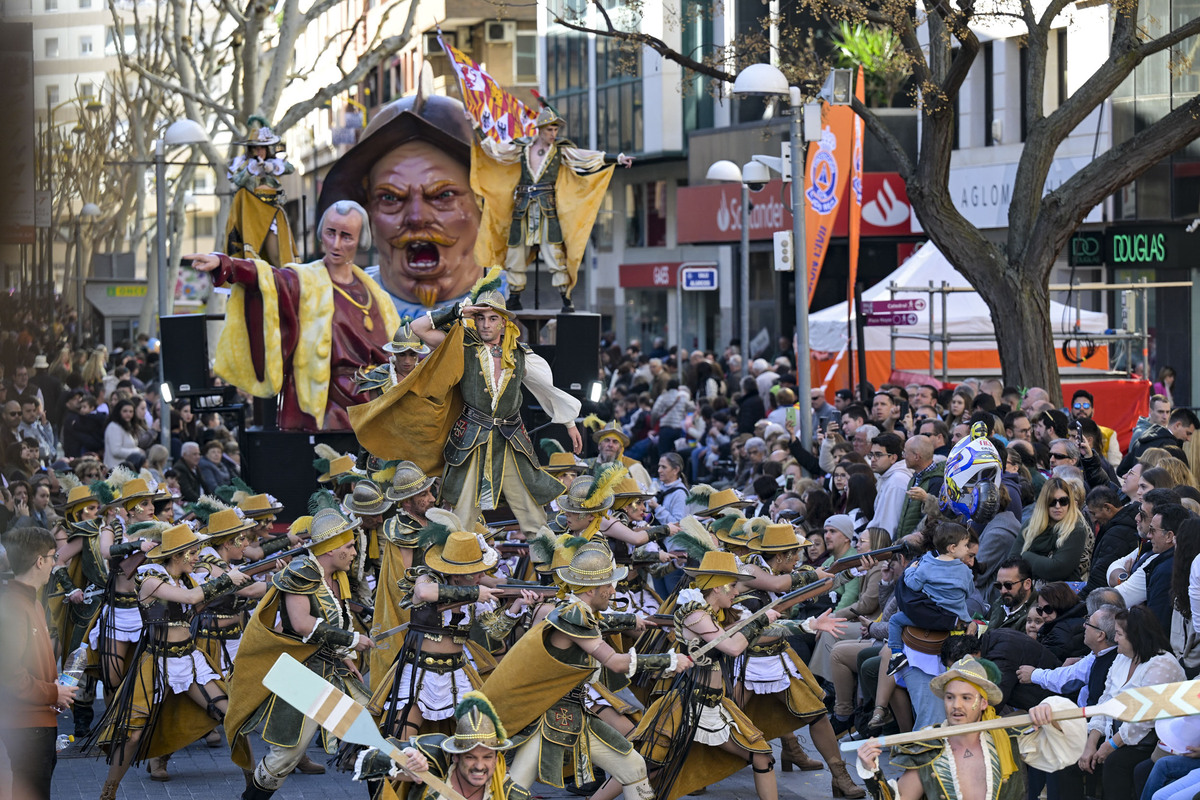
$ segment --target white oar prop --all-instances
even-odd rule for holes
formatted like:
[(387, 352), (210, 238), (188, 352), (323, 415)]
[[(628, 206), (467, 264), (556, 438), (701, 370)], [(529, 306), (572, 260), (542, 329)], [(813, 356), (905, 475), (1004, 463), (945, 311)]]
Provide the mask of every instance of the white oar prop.
[[(1092, 706), (1055, 711), (1051, 717), (1055, 721), (1104, 716), (1125, 722), (1144, 722), (1200, 714), (1200, 679), (1127, 689), (1105, 702)], [(880, 745), (886, 746), (933, 740), (1003, 728), (1019, 728), (1032, 724), (1030, 716), (1026, 714), (960, 725), (954, 725), (874, 738)], [(855, 752), (866, 740), (841, 743), (840, 747), (843, 752)]]
[(381, 735), (367, 709), (289, 655), (282, 653), (263, 680), (263, 685), (281, 699), (296, 708), (340, 740), (375, 748), (388, 755), (400, 769), (417, 778), (449, 800), (465, 800), (462, 795), (434, 775), (428, 772), (413, 773), (405, 768), (406, 756)]

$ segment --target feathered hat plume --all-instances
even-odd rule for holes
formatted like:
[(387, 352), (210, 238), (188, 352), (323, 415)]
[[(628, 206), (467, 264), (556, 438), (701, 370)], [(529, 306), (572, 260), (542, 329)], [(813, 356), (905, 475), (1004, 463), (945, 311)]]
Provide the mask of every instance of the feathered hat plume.
[(206, 526), (211, 515), (220, 511), (227, 510), (231, 507), (213, 495), (204, 494), (199, 497), (195, 503), (189, 504), (185, 508), (185, 513), (191, 513)]
[(595, 431), (605, 426), (606, 422), (595, 413), (591, 413), (583, 419), (583, 426), (589, 430)]
[(770, 519), (766, 517), (754, 517), (747, 520), (744, 525), (743, 529), (745, 537), (748, 541), (762, 538), (766, 532), (767, 528), (771, 523)]
[(730, 509), (723, 512), (709, 524), (708, 528), (713, 534), (724, 533), (731, 535), (734, 530), (740, 525), (745, 523), (745, 516), (738, 510)]
[(314, 516), (320, 511), (327, 508), (331, 508), (341, 510), (339, 501), (331, 492), (323, 490), (319, 490), (310, 495), (308, 502), (308, 510), (310, 515)]
[(120, 490), (131, 480), (136, 479), (137, 475), (123, 465), (115, 468), (108, 477), (107, 481), (114, 490)]
[(561, 443), (556, 439), (548, 437), (539, 440), (539, 447), (547, 457), (554, 453), (566, 452)]
[(698, 483), (693, 486), (685, 499), (686, 506), (708, 506), (709, 498), (717, 489), (707, 484)]
[(689, 515), (681, 519), (679, 523), (679, 531), (670, 537), (670, 546), (674, 549), (683, 551), (687, 556), (690, 563), (699, 563), (703, 558), (705, 553), (718, 549), (717, 545), (712, 536), (694, 516)]
[(83, 485), (77, 476), (72, 472), (62, 472), (57, 474), (59, 483), (64, 494), (69, 494), (71, 490), (79, 487)]
[(494, 266), (470, 289), (468, 303), (474, 304), (483, 293), (490, 291), (500, 291), (502, 284), (501, 277), (503, 270), (498, 266)]
[(214, 493), (215, 496), (223, 502), (229, 505), (233, 505), (237, 503), (241, 496), (249, 496), (257, 494), (255, 490), (247, 484), (239, 477), (239, 476), (234, 475), (230, 484), (218, 487)]
[(478, 691), (471, 691), (462, 695), (461, 699), (455, 710), (455, 718), (461, 718), (476, 710), (481, 714), (489, 718), (495, 727), (496, 737), (501, 741), (507, 740), (507, 733), (500, 720), (496, 711), (491, 703), (483, 693)]
[(597, 472), (595, 479), (589, 491), (579, 504), (585, 508), (598, 508), (615, 492), (617, 484), (628, 474), (627, 466), (619, 462), (612, 462), (601, 466)]
[(432, 508), (425, 514), (428, 524), (419, 532), (418, 539), (419, 545), (425, 549), (437, 545), (445, 545), (451, 533), (466, 530), (461, 521), (454, 513), (443, 509)]
[(157, 542), (161, 542), (163, 532), (171, 526), (172, 524), (156, 520), (142, 522), (136, 523), (130, 526), (127, 533), (129, 537), (135, 539), (137, 538), (146, 539)]

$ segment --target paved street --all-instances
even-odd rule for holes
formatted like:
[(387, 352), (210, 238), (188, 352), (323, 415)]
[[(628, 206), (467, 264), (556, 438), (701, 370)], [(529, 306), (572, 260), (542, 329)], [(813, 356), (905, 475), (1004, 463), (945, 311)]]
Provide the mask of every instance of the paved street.
[[(144, 766), (138, 771), (127, 774), (118, 793), (118, 800), (213, 798), (223, 800), (233, 800), (240, 796), (244, 785), (241, 771), (231, 762), (227, 746), (211, 749), (198, 742), (172, 757), (168, 768), (173, 779), (165, 783), (152, 783)], [(107, 767), (102, 758), (81, 757), (74, 745), (61, 754), (54, 778), (53, 800), (95, 800), (99, 795)], [(366, 788), (353, 782), (349, 775), (330, 771), (320, 776), (293, 774), (277, 796), (282, 800), (365, 800)], [(780, 772), (780, 798), (831, 799), (828, 772)], [(746, 769), (709, 790), (703, 797), (713, 800), (755, 798), (751, 771)], [(534, 788), (534, 797), (551, 798), (574, 797), (564, 791), (539, 785)], [(309, 751), (314, 760), (323, 761), (325, 757), (318, 747)], [(801, 740), (810, 754), (817, 755), (809, 739), (801, 735)], [(262, 744), (257, 742), (256, 753), (262, 753)]]

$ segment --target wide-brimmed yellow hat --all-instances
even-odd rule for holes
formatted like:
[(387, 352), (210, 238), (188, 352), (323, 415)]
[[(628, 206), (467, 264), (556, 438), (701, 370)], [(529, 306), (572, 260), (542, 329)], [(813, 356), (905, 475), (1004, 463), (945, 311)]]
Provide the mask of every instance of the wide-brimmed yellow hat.
[(78, 485), (70, 489), (66, 501), (61, 505), (56, 508), (62, 512), (69, 513), (84, 507), (93, 502), (100, 504), (100, 500), (90, 486), (84, 485)]
[(988, 678), (986, 668), (972, 656), (966, 656), (949, 667), (946, 671), (935, 677), (930, 682), (930, 688), (936, 695), (942, 695), (947, 684), (954, 680), (962, 680), (973, 685), (984, 693), (990, 705), (995, 706), (999, 705), (1003, 699), (1003, 694), (1000, 688)]
[(207, 542), (207, 538), (199, 536), (188, 524), (177, 524), (163, 531), (161, 543), (145, 555), (148, 560), (160, 560), (168, 558), (172, 555), (196, 547), (200, 547)]
[(497, 551), (488, 545), (483, 535), (467, 528), (455, 514), (446, 510), (434, 508), (427, 511), (426, 518), (429, 523), (420, 534), (421, 541), (433, 543), (427, 545), (424, 556), (426, 566), (439, 573), (449, 575), (459, 575), (476, 574), (490, 570), (498, 564), (499, 558)]
[(121, 506), (128, 508), (128, 504), (147, 498), (154, 498), (158, 493), (156, 489), (151, 489), (144, 478), (131, 478), (120, 487), (120, 495), (110, 503), (105, 506), (106, 509), (110, 507)]
[(735, 556), (727, 551), (712, 550), (706, 553), (699, 566), (694, 568), (688, 567), (684, 568), (685, 573), (692, 577), (692, 582), (698, 589), (706, 590), (734, 583), (740, 581), (749, 581), (753, 577), (743, 573), (739, 570)]
[(745, 528), (748, 519), (737, 509), (728, 509), (716, 516), (708, 525), (708, 530), (720, 541), (728, 545), (744, 547), (748, 545), (748, 535)]
[(748, 546), (752, 551), (767, 553), (775, 553), (791, 551), (812, 543), (797, 537), (795, 530), (789, 523), (772, 523), (768, 522), (763, 528), (761, 536), (752, 537), (748, 542)]
[(236, 505), (246, 517), (257, 520), (266, 517), (273, 517), (284, 508), (283, 504), (270, 494), (245, 495)]
[(206, 526), (201, 529), (201, 533), (206, 536), (209, 542), (226, 538), (251, 529), (257, 525), (256, 521), (241, 514), (238, 509), (231, 508), (214, 512), (209, 515)]
[(714, 516), (723, 510), (733, 508), (745, 508), (753, 505), (752, 501), (746, 501), (732, 488), (717, 490), (713, 487), (706, 484), (695, 484), (689, 493), (686, 499), (687, 506), (697, 509), (693, 512), (698, 516)]
[(577, 473), (581, 473), (587, 468), (586, 464), (580, 461), (574, 454), (565, 452), (552, 452), (549, 457), (549, 463), (541, 468), (551, 474), (559, 474), (569, 471), (573, 471)]

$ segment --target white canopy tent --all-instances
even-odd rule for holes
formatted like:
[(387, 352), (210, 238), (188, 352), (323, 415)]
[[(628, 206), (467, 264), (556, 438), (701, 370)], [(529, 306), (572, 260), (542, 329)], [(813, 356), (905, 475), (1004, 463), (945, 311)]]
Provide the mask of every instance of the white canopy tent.
[[(894, 299), (920, 299), (928, 302), (925, 309), (911, 312), (918, 318), (915, 325), (899, 327), (898, 331), (928, 336), (930, 329), (930, 317), (932, 313), (935, 335), (943, 332), (941, 295), (924, 292), (888, 292), (889, 284), (907, 287), (941, 286), (943, 282), (953, 287), (970, 287), (969, 281), (954, 268), (933, 243), (927, 243), (887, 277), (863, 292), (863, 301), (884, 301)], [(979, 294), (973, 291), (951, 293), (946, 296), (946, 333), (950, 338), (949, 350), (995, 350), (995, 330), (989, 310)], [(810, 314), (810, 350), (836, 353), (846, 346), (848, 338), (847, 319), (848, 303), (844, 301), (833, 306)], [(1075, 309), (1052, 300), (1050, 304), (1050, 317), (1056, 333), (1074, 330)], [(890, 328), (886, 326), (867, 326), (865, 330), (866, 351), (890, 351)], [(1106, 313), (1083, 310), (1080, 314), (1080, 331), (1087, 333), (1101, 333), (1109, 327)], [(895, 347), (899, 351), (929, 351), (929, 339), (896, 339)], [(966, 334), (986, 334), (992, 337), (985, 342), (977, 338), (956, 342), (953, 337)]]

